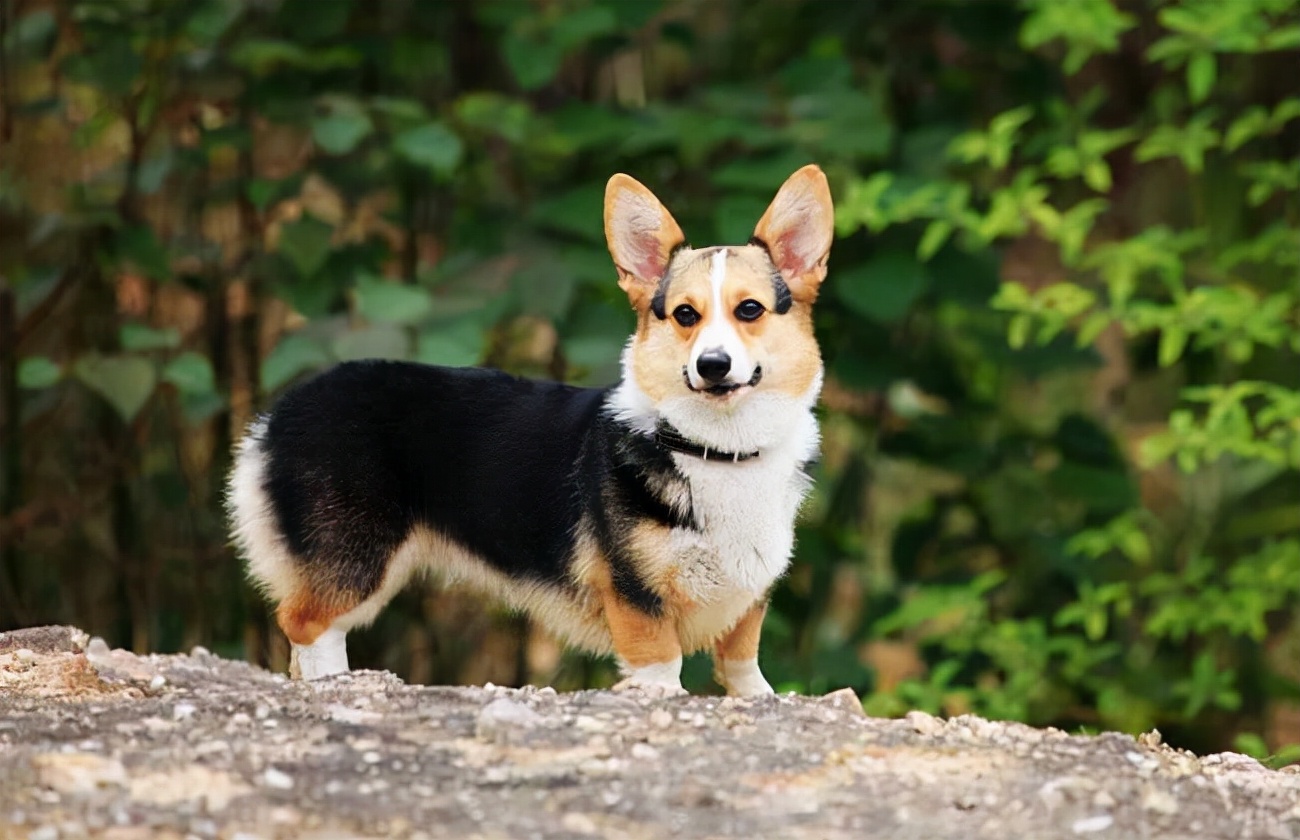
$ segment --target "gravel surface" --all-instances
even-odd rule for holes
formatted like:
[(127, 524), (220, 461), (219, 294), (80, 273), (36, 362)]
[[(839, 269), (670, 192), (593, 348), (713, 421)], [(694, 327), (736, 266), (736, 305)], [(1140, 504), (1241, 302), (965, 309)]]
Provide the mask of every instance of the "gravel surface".
[(710, 697), (658, 699), (601, 690), (560, 695), (549, 689), (410, 687), (388, 673), (356, 672), (305, 685), (197, 649), (189, 655), (140, 657), (109, 648), (74, 628), (48, 627), (0, 634), (0, 838), (36, 840), (79, 838), (412, 838), (918, 838), (1300, 838), (1300, 773), (1272, 770), (1235, 753), (1199, 757), (1161, 745), (1158, 735), (1081, 737), (967, 716), (944, 721), (915, 711), (902, 720), (868, 719), (849, 690), (818, 698), (784, 696), (751, 701)]

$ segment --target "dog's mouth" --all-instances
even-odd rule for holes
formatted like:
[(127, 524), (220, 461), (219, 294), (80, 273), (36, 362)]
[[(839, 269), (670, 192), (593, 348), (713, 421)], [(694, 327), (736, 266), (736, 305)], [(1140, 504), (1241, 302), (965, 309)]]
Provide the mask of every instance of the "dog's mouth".
[(757, 386), (763, 377), (762, 365), (756, 365), (754, 372), (749, 381), (745, 383), (724, 383), (704, 388), (697, 388), (692, 385), (688, 369), (685, 365), (682, 369), (683, 379), (687, 388), (693, 392), (706, 394), (715, 397), (725, 397), (747, 387), (751, 388)]

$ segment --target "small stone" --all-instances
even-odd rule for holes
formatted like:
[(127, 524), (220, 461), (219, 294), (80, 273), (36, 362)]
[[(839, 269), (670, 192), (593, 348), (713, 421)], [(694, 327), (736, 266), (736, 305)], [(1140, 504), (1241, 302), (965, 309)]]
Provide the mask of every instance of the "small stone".
[(933, 736), (944, 728), (944, 722), (926, 712), (915, 710), (907, 713), (905, 717), (906, 722), (918, 733), (927, 736)]
[(286, 773), (273, 767), (268, 767), (263, 774), (263, 781), (266, 786), (276, 789), (283, 790), (291, 790), (294, 786), (294, 779)]
[(370, 764), (376, 764), (382, 761), (383, 756), (380, 752), (374, 751), (365, 752), (362, 757), (363, 762)]
[(1113, 817), (1108, 814), (1102, 814), (1094, 816), (1080, 819), (1072, 823), (1071, 829), (1074, 834), (1087, 834), (1103, 831), (1111, 827), (1114, 821)]
[(160, 674), (152, 677), (149, 683), (150, 690), (155, 691), (161, 690), (167, 683), (166, 678)]
[(542, 717), (526, 705), (508, 697), (499, 697), (486, 705), (480, 712), (476, 721), (475, 734), (481, 740), (497, 742), (510, 739), (522, 731), (530, 730), (539, 726), (543, 721)]
[(660, 754), (658, 750), (647, 743), (640, 742), (633, 745), (630, 751), (632, 758), (643, 761), (653, 761), (658, 759)]
[(1178, 801), (1172, 794), (1158, 788), (1152, 787), (1147, 789), (1142, 798), (1142, 807), (1146, 810), (1166, 815), (1171, 815), (1177, 813), (1179, 809)]
[(172, 718), (176, 721), (182, 721), (193, 717), (196, 712), (196, 707), (192, 704), (183, 702), (176, 704), (173, 708)]
[(649, 722), (651, 726), (660, 729), (665, 729), (671, 727), (674, 721), (673, 713), (661, 708), (653, 710), (649, 717)]
[(574, 833), (589, 835), (594, 835), (599, 833), (599, 828), (593, 819), (588, 815), (575, 812), (570, 812), (565, 814), (561, 821), (563, 828)]
[(58, 840), (59, 832), (56, 827), (47, 825), (39, 828), (34, 829), (27, 835), (29, 840)]
[(1162, 745), (1162, 735), (1158, 729), (1154, 728), (1148, 732), (1137, 735), (1137, 742), (1141, 745), (1152, 748)]
[(25, 648), (21, 648), (13, 652), (14, 658), (19, 662), (29, 665), (34, 663), (36, 659), (36, 655), (32, 650)]
[(830, 693), (821, 698), (823, 702), (836, 708), (851, 712), (858, 716), (866, 716), (860, 699), (852, 688), (846, 687)]
[(210, 651), (205, 647), (201, 645), (195, 645), (190, 652), (190, 657), (210, 657), (211, 655)]

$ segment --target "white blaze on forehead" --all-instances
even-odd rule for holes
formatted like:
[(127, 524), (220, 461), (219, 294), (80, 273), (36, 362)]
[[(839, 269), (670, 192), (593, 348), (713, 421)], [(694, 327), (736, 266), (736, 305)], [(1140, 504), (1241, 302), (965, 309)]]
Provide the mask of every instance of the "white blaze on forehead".
[(707, 319), (692, 348), (688, 371), (692, 386), (701, 389), (710, 385), (698, 373), (696, 364), (702, 353), (720, 349), (731, 358), (731, 369), (726, 382), (746, 384), (753, 375), (753, 362), (725, 305), (723, 292), (727, 273), (727, 259), (730, 254), (728, 249), (722, 247), (712, 255), (710, 271), (710, 289), (711, 299)]

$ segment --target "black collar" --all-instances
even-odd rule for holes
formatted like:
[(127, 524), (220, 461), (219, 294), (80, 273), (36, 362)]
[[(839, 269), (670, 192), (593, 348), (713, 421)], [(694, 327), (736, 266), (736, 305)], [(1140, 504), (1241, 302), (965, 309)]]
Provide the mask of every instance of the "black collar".
[(727, 452), (711, 448), (687, 438), (665, 421), (661, 421), (656, 427), (654, 437), (656, 444), (668, 450), (701, 458), (705, 460), (730, 462), (735, 463), (759, 457), (760, 451), (746, 452)]

